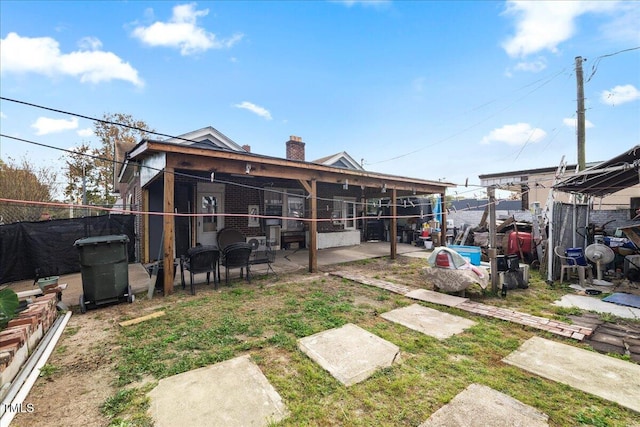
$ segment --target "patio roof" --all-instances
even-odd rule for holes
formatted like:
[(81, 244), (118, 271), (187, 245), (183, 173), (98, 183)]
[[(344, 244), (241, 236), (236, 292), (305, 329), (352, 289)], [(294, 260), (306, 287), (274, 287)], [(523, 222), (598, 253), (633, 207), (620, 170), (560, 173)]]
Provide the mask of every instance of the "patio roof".
[(436, 181), (343, 168), (304, 161), (284, 159), (247, 152), (236, 152), (194, 145), (177, 144), (164, 141), (142, 140), (129, 154), (126, 169), (134, 166), (131, 162), (140, 162), (144, 167), (145, 159), (151, 159), (161, 153), (168, 155), (163, 166), (168, 166), (177, 169), (204, 170), (213, 171), (217, 173), (248, 174), (252, 176), (275, 177), (297, 180), (315, 180), (319, 182), (360, 186), (380, 189), (381, 193), (388, 189), (395, 189), (401, 192), (398, 196), (410, 194), (444, 194), (447, 188), (456, 186), (452, 183)]
[(563, 192), (584, 194), (595, 197), (601, 197), (609, 195), (633, 186), (640, 183), (640, 145), (636, 145), (623, 153), (609, 160), (587, 169), (560, 182), (554, 186), (555, 189)]

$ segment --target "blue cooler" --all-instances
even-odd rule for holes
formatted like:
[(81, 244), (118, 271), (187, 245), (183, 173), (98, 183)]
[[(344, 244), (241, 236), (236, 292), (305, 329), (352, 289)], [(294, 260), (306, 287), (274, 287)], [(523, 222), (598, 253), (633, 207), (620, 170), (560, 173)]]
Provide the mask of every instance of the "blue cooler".
[(584, 255), (584, 252), (582, 248), (567, 248), (566, 253), (567, 257), (574, 258), (576, 262), (577, 265), (585, 266), (588, 265), (587, 261)]

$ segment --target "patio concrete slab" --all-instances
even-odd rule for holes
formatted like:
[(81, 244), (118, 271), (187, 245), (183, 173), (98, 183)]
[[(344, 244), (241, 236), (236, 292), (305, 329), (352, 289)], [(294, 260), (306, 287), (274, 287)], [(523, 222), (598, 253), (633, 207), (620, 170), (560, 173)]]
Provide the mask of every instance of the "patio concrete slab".
[(457, 316), (446, 313), (416, 304), (394, 310), (381, 314), (384, 319), (401, 324), (409, 328), (438, 339), (445, 339), (451, 336), (462, 332), (466, 329), (476, 324), (476, 322)]
[(640, 413), (640, 365), (628, 362), (608, 356), (557, 342), (533, 336), (517, 349), (502, 360), (507, 363), (554, 381), (560, 382), (580, 390), (617, 403), (622, 406)]
[(593, 311), (600, 313), (608, 313), (623, 318), (640, 320), (640, 309), (631, 307), (623, 306), (603, 301), (596, 297), (576, 295), (564, 295), (559, 301), (555, 301), (554, 305), (565, 307), (575, 307), (586, 310)]
[(349, 386), (365, 380), (379, 369), (388, 367), (398, 360), (400, 352), (399, 347), (353, 324), (347, 324), (341, 327), (321, 332), (298, 340), (298, 348), (317, 363), (345, 386)]
[(477, 384), (471, 384), (448, 403), (430, 416), (428, 420), (418, 427), (483, 427), (487, 426), (498, 427), (543, 427), (548, 426), (548, 416), (534, 408), (486, 386)]
[(266, 426), (284, 419), (289, 414), (280, 396), (270, 384), (257, 365), (252, 362), (249, 356), (241, 356), (224, 362), (190, 371), (160, 380), (158, 386), (149, 393), (150, 401), (150, 412), (156, 427), (186, 425), (194, 427), (205, 426)]
[(468, 298), (465, 298), (447, 294), (428, 290), (424, 289), (415, 289), (405, 294), (405, 296), (414, 299), (418, 300), (451, 307), (456, 307), (456, 306), (469, 300)]

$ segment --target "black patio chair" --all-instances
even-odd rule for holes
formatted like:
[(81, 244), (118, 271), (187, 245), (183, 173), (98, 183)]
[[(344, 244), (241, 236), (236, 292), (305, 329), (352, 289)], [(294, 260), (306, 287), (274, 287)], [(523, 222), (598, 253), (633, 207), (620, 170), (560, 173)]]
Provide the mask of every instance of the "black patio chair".
[(269, 271), (271, 271), (277, 278), (277, 274), (273, 268), (271, 264), (275, 262), (275, 253), (268, 242), (264, 248), (260, 249), (258, 239), (251, 239), (249, 243), (252, 249), (251, 255), (249, 260), (249, 264), (253, 266), (254, 265), (267, 264), (267, 269), (266, 273), (268, 277)]
[(239, 242), (237, 243), (232, 243), (226, 246), (221, 252), (220, 265), (225, 266), (225, 283), (229, 284), (229, 269), (240, 268), (240, 278), (243, 278), (245, 268), (246, 270), (246, 280), (250, 283), (250, 264), (249, 260), (251, 255), (251, 245), (244, 242)]
[(214, 277), (214, 288), (217, 289), (217, 285), (220, 280), (219, 263), (220, 252), (216, 246), (210, 245), (201, 245), (189, 249), (185, 255), (181, 256), (180, 261), (181, 278), (183, 290), (185, 286), (184, 270), (190, 271), (190, 284), (191, 294), (195, 295), (195, 291), (194, 274), (207, 273), (207, 285), (210, 285), (210, 274), (213, 273)]
[(217, 234), (217, 238), (218, 248), (222, 251), (229, 245), (233, 243), (240, 243), (245, 242), (245, 237), (239, 230), (231, 228), (222, 228)]

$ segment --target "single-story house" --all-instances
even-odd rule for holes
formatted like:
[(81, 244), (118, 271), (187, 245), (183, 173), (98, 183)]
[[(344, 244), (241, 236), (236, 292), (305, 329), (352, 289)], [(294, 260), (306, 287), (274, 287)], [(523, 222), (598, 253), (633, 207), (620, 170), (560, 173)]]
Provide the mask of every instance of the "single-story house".
[[(196, 244), (215, 244), (217, 232), (223, 228), (239, 229), (247, 238), (255, 238), (276, 248), (294, 245), (309, 248), (309, 272), (317, 271), (317, 250), (326, 247), (359, 244), (364, 235), (367, 215), (376, 201), (385, 198), (396, 200), (417, 195), (437, 194), (444, 201), (446, 188), (455, 186), (451, 183), (368, 172), (345, 152), (311, 162), (305, 160), (305, 144), (300, 137), (292, 136), (286, 143), (286, 159), (252, 153), (249, 146), (240, 146), (211, 126), (173, 138), (165, 140), (144, 139), (129, 150), (117, 175), (121, 197), (127, 210), (139, 207), (140, 216), (137, 249), (143, 262), (160, 259), (164, 265), (165, 295), (173, 291), (174, 260)], [(388, 236), (391, 258), (396, 256), (398, 203), (390, 205)]]

